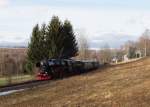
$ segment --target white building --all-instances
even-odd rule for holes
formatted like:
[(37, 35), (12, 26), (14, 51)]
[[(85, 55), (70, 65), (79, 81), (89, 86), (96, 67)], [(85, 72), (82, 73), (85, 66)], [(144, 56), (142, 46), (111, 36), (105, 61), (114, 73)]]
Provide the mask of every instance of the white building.
[(124, 55), (124, 60), (125, 62), (129, 61), (128, 55), (126, 55), (128, 54)]
[(134, 53), (136, 54), (136, 58), (138, 58), (142, 57), (142, 52), (139, 50), (138, 50)]

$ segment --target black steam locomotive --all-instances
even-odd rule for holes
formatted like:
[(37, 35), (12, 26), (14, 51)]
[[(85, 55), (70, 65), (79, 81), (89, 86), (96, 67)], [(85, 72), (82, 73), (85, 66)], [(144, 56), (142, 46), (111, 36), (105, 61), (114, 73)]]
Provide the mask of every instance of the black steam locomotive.
[(39, 69), (39, 71), (37, 75), (37, 80), (46, 80), (60, 78), (66, 77), (72, 75), (79, 74), (90, 71), (91, 70), (97, 69), (99, 66), (99, 62), (97, 61), (86, 61), (88, 60), (84, 61), (77, 60), (65, 59), (50, 59), (48, 60), (44, 60), (39, 63), (36, 64), (36, 65)]

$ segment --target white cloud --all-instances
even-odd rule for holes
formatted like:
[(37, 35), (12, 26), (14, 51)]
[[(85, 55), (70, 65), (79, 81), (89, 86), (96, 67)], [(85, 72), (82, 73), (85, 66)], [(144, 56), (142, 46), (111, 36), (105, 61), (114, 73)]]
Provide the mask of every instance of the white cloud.
[(3, 7), (9, 4), (9, 0), (0, 0), (0, 7)]

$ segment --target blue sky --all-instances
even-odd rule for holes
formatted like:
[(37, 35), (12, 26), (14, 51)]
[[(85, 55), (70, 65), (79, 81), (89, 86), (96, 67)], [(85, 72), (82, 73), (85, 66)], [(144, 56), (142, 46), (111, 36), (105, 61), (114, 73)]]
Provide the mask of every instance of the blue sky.
[(19, 45), (26, 45), (29, 41), (32, 29), (35, 24), (38, 23), (40, 24), (44, 22), (48, 23), (53, 15), (59, 16), (61, 20), (69, 19), (72, 23), (74, 27), (75, 32), (78, 39), (82, 35), (86, 36), (89, 42), (91, 48), (100, 48), (104, 43), (108, 43), (113, 49), (118, 47), (128, 40), (136, 40), (140, 36), (141, 36), (145, 29), (150, 28), (150, 5), (149, 7), (150, 1), (148, 0), (0, 0), (0, 45), (12, 44)]

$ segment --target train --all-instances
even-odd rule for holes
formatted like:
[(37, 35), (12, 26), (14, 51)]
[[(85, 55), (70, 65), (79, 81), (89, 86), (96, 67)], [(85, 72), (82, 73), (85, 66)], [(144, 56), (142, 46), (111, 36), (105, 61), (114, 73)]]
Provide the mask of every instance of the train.
[(88, 60), (80, 60), (64, 59), (47, 59), (49, 60), (44, 60), (40, 62), (37, 63), (36, 66), (38, 69), (37, 80), (48, 80), (60, 78), (68, 77), (68, 76), (80, 74), (91, 71), (92, 70), (100, 68), (98, 67), (100, 66), (98, 61)]

